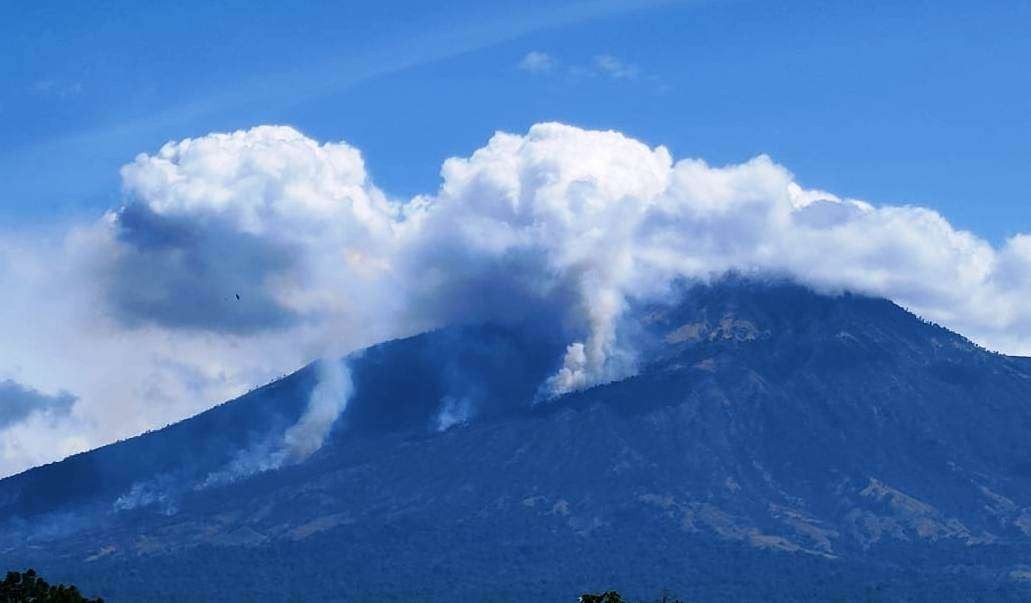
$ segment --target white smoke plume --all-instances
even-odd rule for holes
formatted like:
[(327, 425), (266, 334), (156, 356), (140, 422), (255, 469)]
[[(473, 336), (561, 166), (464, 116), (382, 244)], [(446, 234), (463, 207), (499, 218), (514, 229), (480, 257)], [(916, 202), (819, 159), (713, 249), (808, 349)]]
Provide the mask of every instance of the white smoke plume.
[(305, 412), (295, 424), (288, 428), (283, 437), (281, 453), (285, 465), (302, 461), (310, 456), (322, 446), (337, 418), (341, 415), (352, 395), (354, 387), (349, 370), (341, 362), (334, 360), (321, 360), (318, 365), (318, 383), (312, 392)]
[(239, 452), (228, 466), (207, 476), (196, 488), (200, 489), (232, 482), (259, 473), (303, 462), (323, 446), (336, 421), (344, 411), (354, 392), (354, 388), (349, 369), (343, 362), (335, 359), (322, 359), (317, 364), (317, 382), (311, 393), (306, 407), (300, 418), (277, 439), (267, 440)]
[(165, 476), (133, 484), (129, 491), (117, 498), (111, 508), (116, 512), (130, 511), (142, 508), (156, 508), (163, 514), (169, 516), (175, 515), (178, 511), (178, 507), (175, 494), (175, 482), (169, 477)]
[(441, 401), (441, 406), (436, 419), (436, 431), (443, 432), (453, 427), (467, 423), (472, 418), (473, 412), (473, 401), (466, 397), (446, 396)]
[[(763, 155), (737, 165), (711, 166), (699, 159), (674, 159), (663, 146), (652, 147), (621, 134), (550, 123), (532, 126), (525, 134), (498, 133), (473, 154), (444, 161), (439, 190), (409, 199), (394, 199), (372, 184), (359, 151), (343, 142), (321, 144), (288, 127), (267, 126), (169, 143), (154, 154), (142, 154), (122, 171), (125, 205), (96, 221), (42, 234), (0, 234), (0, 287), (10, 293), (0, 310), (7, 345), (0, 348), (0, 377), (43, 392), (67, 391), (77, 398), (66, 420), (19, 422), (0, 432), (0, 471), (8, 472), (76, 450), (177, 420), (325, 355), (336, 356), (375, 342), (459, 321), (505, 321), (547, 316), (567, 339), (568, 349), (541, 390), (543, 399), (628, 375), (635, 371), (634, 347), (621, 336), (620, 319), (633, 301), (663, 298), (678, 279), (708, 279), (731, 270), (789, 276), (823, 291), (851, 290), (888, 297), (987, 346), (1008, 353), (1031, 353), (1031, 234), (1017, 235), (997, 246), (951, 225), (943, 216), (927, 208), (876, 204), (804, 188), (787, 169)], [(306, 422), (290, 437), (301, 453), (319, 438)], [(318, 409), (310, 425), (322, 425)]]

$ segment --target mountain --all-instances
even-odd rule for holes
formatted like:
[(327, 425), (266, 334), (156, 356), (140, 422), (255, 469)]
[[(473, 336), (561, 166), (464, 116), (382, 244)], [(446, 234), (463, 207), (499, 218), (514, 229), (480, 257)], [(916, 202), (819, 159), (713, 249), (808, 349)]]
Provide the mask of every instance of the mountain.
[(580, 592), (616, 589), (635, 598), (657, 597), (664, 589), (688, 600), (1027, 600), (1031, 595), (1031, 360), (994, 354), (885, 300), (850, 294), (823, 296), (796, 284), (733, 279), (686, 288), (677, 303), (635, 308), (629, 327), (639, 348), (639, 370), (629, 378), (535, 404), (539, 387), (561, 362), (561, 337), (522, 326), (462, 326), (383, 343), (345, 359), (355, 391), (322, 447), (301, 463), (261, 463), (303, 412), (320, 380), (316, 364), (176, 425), (0, 480), (0, 560), (11, 569), (31, 566), (110, 601), (173, 600), (516, 600), (573, 601)]

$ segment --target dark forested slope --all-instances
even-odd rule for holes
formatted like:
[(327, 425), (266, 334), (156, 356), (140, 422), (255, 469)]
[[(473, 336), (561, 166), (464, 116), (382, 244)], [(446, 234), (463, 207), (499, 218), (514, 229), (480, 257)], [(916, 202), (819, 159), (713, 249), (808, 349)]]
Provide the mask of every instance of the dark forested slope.
[[(207, 598), (385, 600), (573, 600), (580, 591), (613, 588), (640, 597), (668, 588), (691, 600), (795, 600), (809, 598), (1022, 599), (1031, 574), (1031, 367), (1026, 360), (991, 353), (884, 300), (852, 295), (822, 296), (796, 285), (733, 280), (688, 289), (677, 305), (635, 308), (632, 330), (641, 362), (635, 376), (545, 402), (531, 403), (564, 351), (558, 337), (518, 328), (475, 326), (449, 329), (378, 345), (347, 360), (356, 391), (325, 445), (304, 462), (212, 483), (208, 478), (282, 433), (302, 413), (318, 375), (313, 366), (182, 423), (0, 481), (0, 558), (11, 567), (33, 566), (113, 601)], [(442, 422), (442, 411), (450, 404), (452, 419)]]

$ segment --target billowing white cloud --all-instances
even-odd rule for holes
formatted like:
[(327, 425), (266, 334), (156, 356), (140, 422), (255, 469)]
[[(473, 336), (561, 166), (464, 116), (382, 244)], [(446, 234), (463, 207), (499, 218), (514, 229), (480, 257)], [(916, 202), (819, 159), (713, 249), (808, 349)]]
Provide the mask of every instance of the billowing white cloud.
[(244, 132), (216, 134), (165, 145), (156, 155), (142, 155), (121, 170), (129, 204), (106, 218), (115, 248), (100, 261), (110, 263), (105, 287), (126, 320), (225, 331), (260, 329), (298, 321), (324, 322), (332, 314), (360, 312), (368, 286), (349, 286), (351, 296), (326, 295), (326, 287), (338, 288), (347, 281), (369, 278), (386, 269), (400, 210), (369, 182), (360, 152), (344, 143), (319, 145), (291, 128), (263, 126)]
[(560, 393), (628, 374), (633, 362), (615, 342), (616, 321), (628, 299), (623, 290), (635, 279), (636, 241), (645, 211), (669, 188), (672, 160), (665, 148), (653, 149), (617, 133), (585, 131), (556, 124), (534, 126), (526, 136), (499, 134), (468, 159), (450, 159), (443, 165), (443, 185), (436, 196), (416, 201), (425, 209), (417, 236), (422, 239), (410, 256), (421, 262), (447, 248), (451, 260), (445, 290), (454, 291), (467, 281), (482, 289), (485, 282), (501, 282), (507, 294), (521, 300), (549, 302), (567, 313), (566, 322), (586, 332), (586, 340), (571, 343), (562, 369), (554, 376), (545, 393)]
[(65, 389), (79, 397), (64, 420), (12, 426), (0, 436), (0, 473), (9, 473), (65, 454), (176, 421), (271, 380), (321, 356), (335, 355), (373, 343), (394, 332), (391, 308), (400, 302), (384, 274), (391, 252), (398, 209), (370, 184), (359, 152), (346, 144), (318, 144), (290, 128), (262, 127), (171, 143), (153, 155), (142, 155), (123, 169), (125, 205), (93, 222), (39, 232), (0, 234), (0, 283), (9, 293), (0, 308), (0, 327), (6, 333), (0, 351), (0, 376), (49, 393)]
[(0, 473), (177, 420), (321, 356), (338, 354), (385, 338), (461, 321), (553, 320), (555, 331), (567, 335), (568, 348), (540, 392), (543, 398), (625, 376), (635, 371), (634, 347), (621, 335), (620, 320), (632, 301), (662, 298), (679, 279), (707, 279), (730, 270), (787, 275), (825, 291), (848, 289), (885, 296), (999, 351), (1031, 353), (1031, 240), (1017, 235), (998, 248), (968, 232), (956, 230), (940, 214), (925, 208), (876, 205), (801, 187), (788, 170), (762, 155), (739, 165), (716, 167), (695, 159), (675, 160), (665, 148), (648, 146), (616, 132), (589, 131), (559, 124), (538, 124), (523, 135), (499, 133), (473, 155), (444, 162), (440, 190), (404, 201), (390, 198), (370, 182), (359, 151), (343, 143), (320, 144), (287, 127), (266, 127), (169, 143), (154, 155), (141, 155), (122, 170), (126, 205), (96, 221), (49, 238), (0, 236), (0, 285), (13, 294), (0, 310), (7, 345), (0, 348), (0, 376), (42, 391), (69, 391), (78, 397), (63, 420), (23, 420), (0, 433)]

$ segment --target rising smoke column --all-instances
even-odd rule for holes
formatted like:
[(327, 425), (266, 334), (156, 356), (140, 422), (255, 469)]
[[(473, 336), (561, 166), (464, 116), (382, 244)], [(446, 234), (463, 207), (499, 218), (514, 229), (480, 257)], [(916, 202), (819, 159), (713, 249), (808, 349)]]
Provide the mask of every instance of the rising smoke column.
[(198, 485), (197, 489), (228, 483), (259, 473), (299, 463), (305, 460), (322, 447), (334, 424), (344, 411), (355, 392), (350, 371), (344, 360), (322, 359), (316, 365), (318, 380), (309, 397), (308, 403), (301, 417), (278, 437), (242, 450), (227, 467), (209, 475)]
[(283, 464), (292, 464), (305, 460), (321, 447), (337, 419), (345, 409), (354, 392), (354, 387), (349, 369), (340, 361), (322, 359), (318, 364), (319, 381), (310, 396), (306, 410), (299, 420), (284, 433), (280, 453)]

